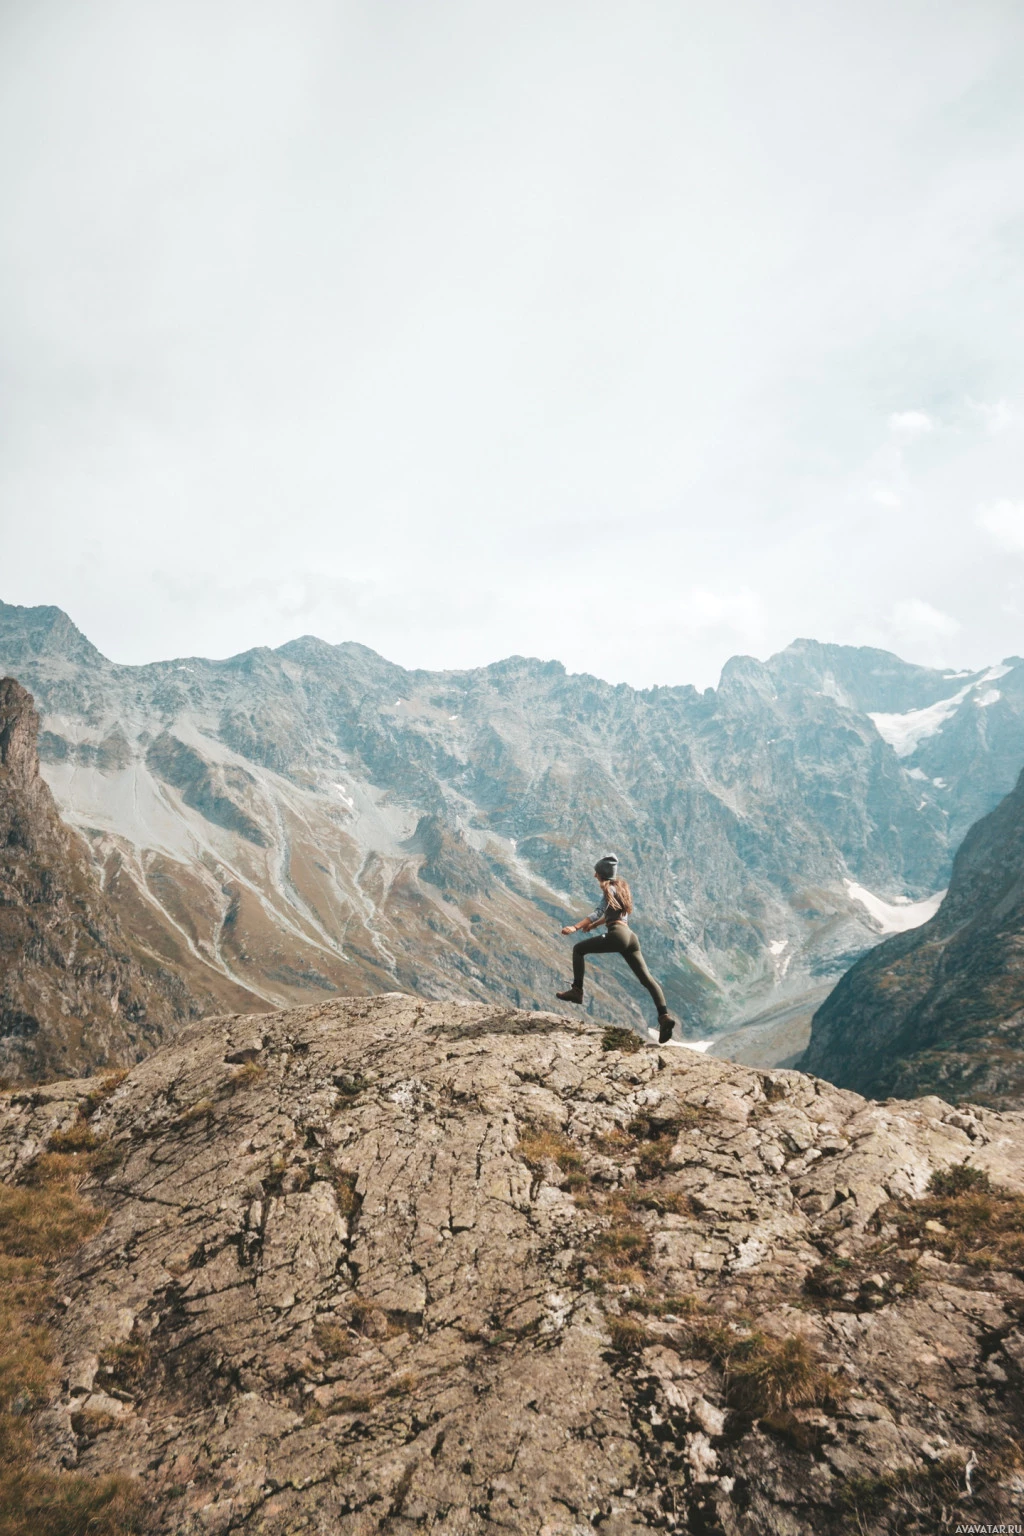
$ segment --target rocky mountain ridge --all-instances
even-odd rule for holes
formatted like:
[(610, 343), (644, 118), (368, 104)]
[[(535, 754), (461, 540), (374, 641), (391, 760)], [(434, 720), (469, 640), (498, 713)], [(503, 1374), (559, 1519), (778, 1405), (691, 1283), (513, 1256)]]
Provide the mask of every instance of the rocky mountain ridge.
[(85, 846), (60, 820), (50, 791), (40, 776), (37, 750), (38, 718), (29, 694), (10, 678), (0, 680), (0, 1076), (14, 1080), (87, 1073), (93, 1069), (134, 1064), (169, 1031), (201, 1010), (178, 974), (123, 931), (99, 884)]
[(836, 1083), (876, 1097), (936, 1092), (1005, 1107), (1024, 1108), (1024, 773), (1010, 794), (988, 815), (970, 829), (955, 858), (948, 892), (933, 919), (914, 931), (889, 938), (853, 966), (813, 1018), (811, 1042), (799, 1065)]
[(37, 1399), (32, 1424), (58, 1498), (61, 1476), (135, 1502), (137, 1530), (186, 1536), (444, 1532), (446, 1536), (617, 1536), (658, 1529), (736, 1536), (923, 1536), (949, 1521), (1004, 1523), (1019, 1516), (1024, 1480), (1018, 1436), (1024, 1392), (1024, 1115), (952, 1108), (936, 1098), (876, 1105), (793, 1071), (761, 1072), (543, 1014), (390, 995), (194, 1024), (116, 1083), (66, 1083), (0, 1097), (0, 1174), (9, 1197), (92, 1168), (80, 1194), (106, 1213), (105, 1224), (53, 1272), (53, 1385)]
[[(429, 997), (501, 998), (514, 1005), (543, 1006), (566, 977), (569, 947), (556, 930), (590, 905), (593, 858), (613, 847), (633, 878), (643, 947), (691, 1038), (779, 1010), (803, 1021), (787, 1052), (801, 1048), (810, 1013), (850, 962), (892, 928), (923, 920), (932, 911), (963, 829), (1010, 787), (1024, 757), (1024, 666), (1015, 661), (965, 677), (912, 666), (883, 652), (798, 642), (764, 664), (741, 656), (726, 664), (718, 689), (634, 688), (566, 674), (560, 664), (516, 658), (463, 673), (407, 672), (353, 643), (333, 647), (311, 637), (218, 662), (190, 659), (131, 668), (106, 661), (59, 610), (0, 606), (0, 661), (34, 691), (44, 715), (43, 768), (64, 817), (82, 831), (124, 921), (222, 1007), (281, 1006), (325, 995), (400, 987)], [(593, 967), (592, 1016), (645, 1028), (644, 1004), (625, 974), (608, 965)]]

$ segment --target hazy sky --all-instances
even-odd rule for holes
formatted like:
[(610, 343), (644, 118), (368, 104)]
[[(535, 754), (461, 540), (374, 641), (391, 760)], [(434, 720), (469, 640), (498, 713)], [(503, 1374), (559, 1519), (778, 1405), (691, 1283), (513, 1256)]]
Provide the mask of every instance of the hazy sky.
[(796, 635), (888, 646), (915, 660), (969, 666), (1024, 650), (1024, 8), (1020, 0), (361, 0), (201, 0), (4, 0), (0, 8), (1, 599), (62, 605), (106, 654), (125, 661), (232, 652), (309, 633), (363, 641), (405, 665), (464, 666), (525, 652), (632, 683), (713, 681), (728, 654), (777, 650)]

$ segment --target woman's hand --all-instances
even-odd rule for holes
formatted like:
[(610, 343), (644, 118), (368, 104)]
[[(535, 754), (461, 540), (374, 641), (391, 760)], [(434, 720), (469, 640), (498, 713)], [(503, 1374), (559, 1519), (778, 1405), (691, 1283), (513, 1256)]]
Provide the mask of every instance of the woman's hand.
[(562, 928), (561, 933), (564, 935), (569, 935), (575, 933), (577, 930), (576, 926), (567, 926)]

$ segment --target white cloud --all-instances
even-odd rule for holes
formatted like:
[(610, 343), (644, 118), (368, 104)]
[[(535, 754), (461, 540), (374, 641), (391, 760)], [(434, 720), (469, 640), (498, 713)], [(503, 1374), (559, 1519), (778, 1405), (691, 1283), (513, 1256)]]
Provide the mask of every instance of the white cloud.
[(892, 624), (902, 634), (909, 637), (927, 638), (953, 635), (961, 629), (959, 621), (919, 598), (908, 598), (895, 603), (892, 613)]
[(1004, 398), (994, 402), (968, 401), (968, 408), (988, 433), (994, 435), (1006, 430), (1021, 421), (1021, 413)]
[[(911, 659), (956, 666), (1020, 649), (1024, 564), (995, 552), (973, 509), (1016, 494), (1024, 388), (1023, 268), (1006, 254), (1020, 223), (1024, 129), (1007, 70), (1020, 45), (1019, 4), (932, 7), (924, 29), (919, 4), (727, 5), (449, 5), (439, 5), (135, 6), (100, 0), (93, 6), (0, 7), (0, 335), (9, 407), (0, 456), (4, 600), (59, 604), (118, 661), (228, 652), (306, 632), (361, 640), (406, 665), (467, 667), (509, 653), (541, 654), (618, 681), (714, 683), (730, 650), (767, 654), (800, 635), (909, 648)], [(955, 636), (914, 610), (894, 620), (894, 604), (924, 591), (965, 625)]]
[(920, 410), (910, 410), (901, 412), (892, 413), (889, 418), (889, 427), (893, 432), (903, 436), (910, 437), (927, 434), (934, 430), (934, 423), (928, 414)]
[(1024, 553), (1024, 501), (1014, 502), (1007, 499), (1001, 499), (980, 507), (976, 514), (976, 522), (989, 533), (1000, 547), (1015, 553)]

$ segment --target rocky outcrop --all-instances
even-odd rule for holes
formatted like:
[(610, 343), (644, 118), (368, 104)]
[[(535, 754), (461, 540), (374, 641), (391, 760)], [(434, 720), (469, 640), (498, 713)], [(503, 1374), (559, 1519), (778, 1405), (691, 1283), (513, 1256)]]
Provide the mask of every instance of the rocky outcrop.
[(675, 1047), (624, 1049), (636, 1040), (544, 1014), (389, 996), (202, 1022), (143, 1062), (100, 1104), (75, 1082), (0, 1100), (0, 1174), (24, 1181), (48, 1146), (103, 1149), (87, 1193), (109, 1211), (106, 1225), (55, 1278), (59, 1395), (34, 1421), (44, 1457), (90, 1475), (131, 1472), (145, 1497), (147, 1530), (179, 1536), (445, 1532), (445, 1536), (593, 1536), (660, 1529), (751, 1536), (930, 1531), (942, 1520), (1005, 1522), (1019, 1512), (1024, 1472), (1014, 1440), (1024, 1402), (1024, 1279), (997, 1256), (986, 1271), (950, 1259), (946, 1238), (905, 1228), (934, 1174), (1005, 1185), (1004, 1209), (1024, 1212), (1024, 1115), (952, 1109), (938, 1099), (878, 1105), (791, 1071), (761, 1073)]
[(836, 1083), (876, 1097), (940, 1093), (953, 1099), (965, 1098), (1002, 1107), (1024, 1107), (1024, 773), (1013, 790), (994, 811), (971, 828), (955, 859), (949, 890), (935, 917), (922, 927), (889, 939), (855, 964), (813, 1017), (811, 1042), (799, 1065)]
[(0, 680), (0, 1076), (20, 1080), (57, 1075), (79, 1075), (105, 1067), (132, 1064), (160, 1041), (168, 1030), (199, 1010), (179, 977), (125, 937), (104, 898), (86, 850), (59, 820), (50, 790), (40, 777), (37, 749), (38, 718), (30, 695), (13, 679)]

